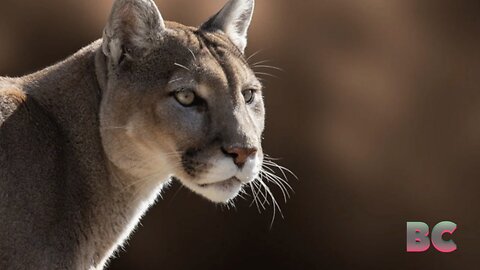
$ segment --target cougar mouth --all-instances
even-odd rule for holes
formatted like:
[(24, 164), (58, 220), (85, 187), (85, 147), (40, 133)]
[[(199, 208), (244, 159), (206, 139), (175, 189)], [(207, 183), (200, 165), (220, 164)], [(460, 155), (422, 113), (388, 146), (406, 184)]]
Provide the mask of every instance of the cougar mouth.
[(213, 183), (203, 184), (198, 184), (199, 187), (204, 188), (208, 188), (213, 187), (223, 189), (228, 189), (244, 184), (238, 179), (239, 178), (234, 177), (221, 181)]

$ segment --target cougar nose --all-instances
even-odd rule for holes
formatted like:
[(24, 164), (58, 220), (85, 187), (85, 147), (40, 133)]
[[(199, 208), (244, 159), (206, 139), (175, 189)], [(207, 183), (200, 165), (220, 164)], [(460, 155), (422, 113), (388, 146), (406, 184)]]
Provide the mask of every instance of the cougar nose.
[(252, 148), (232, 147), (222, 148), (222, 151), (224, 154), (233, 158), (235, 164), (239, 167), (243, 167), (243, 166), (249, 157), (252, 156), (258, 152), (257, 148)]

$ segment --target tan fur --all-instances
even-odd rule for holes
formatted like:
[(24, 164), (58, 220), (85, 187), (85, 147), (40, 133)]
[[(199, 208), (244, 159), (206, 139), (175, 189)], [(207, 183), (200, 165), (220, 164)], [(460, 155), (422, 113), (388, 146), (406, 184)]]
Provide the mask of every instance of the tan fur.
[(8, 100), (9, 100), (15, 104), (18, 105), (26, 101), (26, 94), (22, 91), (18, 89), (7, 88), (5, 89), (0, 89), (0, 95), (1, 95)]
[(18, 89), (12, 88), (3, 88), (5, 89), (0, 88), (0, 123), (4, 121), (6, 119), (11, 116), (18, 107), (19, 106), (26, 101), (26, 96), (24, 92)]

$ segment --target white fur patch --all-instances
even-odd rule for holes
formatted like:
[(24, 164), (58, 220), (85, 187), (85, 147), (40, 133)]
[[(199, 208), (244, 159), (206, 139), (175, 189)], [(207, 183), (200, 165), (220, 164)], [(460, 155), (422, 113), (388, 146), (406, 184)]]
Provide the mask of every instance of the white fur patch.
[[(224, 157), (218, 158), (211, 162), (211, 169), (205, 174), (201, 176), (201, 180), (195, 182), (189, 181), (182, 181), (185, 186), (200, 195), (214, 202), (223, 203), (227, 202), (237, 196), (242, 188), (242, 186), (255, 180), (261, 170), (262, 159), (261, 155), (257, 154), (253, 157), (249, 158), (241, 169), (235, 165), (232, 158)], [(241, 181), (227, 181), (234, 177)]]

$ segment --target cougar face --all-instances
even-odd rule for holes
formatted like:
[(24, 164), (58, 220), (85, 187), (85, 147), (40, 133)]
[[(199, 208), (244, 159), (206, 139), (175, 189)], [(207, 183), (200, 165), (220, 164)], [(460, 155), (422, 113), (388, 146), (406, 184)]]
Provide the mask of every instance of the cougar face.
[[(236, 196), (245, 184), (255, 180), (260, 171), (263, 158), (261, 143), (265, 113), (260, 83), (244, 58), (243, 53), (246, 42), (237, 32), (247, 33), (232, 16), (236, 14), (250, 22), (254, 1), (232, 1), (223, 10), (200, 28), (187, 27), (176, 23), (164, 23), (155, 7), (154, 12), (126, 5), (115, 7), (104, 37), (104, 51), (107, 61), (105, 69), (105, 84), (100, 114), (102, 139), (107, 156), (113, 164), (144, 184), (138, 189), (156, 186), (162, 177), (174, 177), (180, 180), (184, 186), (214, 202), (227, 202)], [(156, 15), (146, 23), (135, 18)], [(227, 23), (235, 23), (234, 30), (222, 25)], [(132, 182), (125, 185), (136, 185)]]

